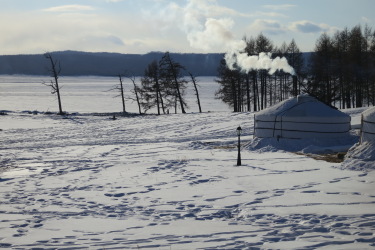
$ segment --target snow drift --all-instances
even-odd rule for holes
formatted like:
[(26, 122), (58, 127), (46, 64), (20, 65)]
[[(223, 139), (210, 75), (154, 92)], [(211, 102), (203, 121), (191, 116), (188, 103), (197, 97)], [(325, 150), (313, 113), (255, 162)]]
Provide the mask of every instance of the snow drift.
[(346, 169), (364, 171), (370, 171), (375, 169), (375, 106), (364, 111), (361, 116), (361, 138), (360, 142), (351, 147), (348, 152), (342, 165), (342, 169)]
[(362, 171), (368, 172), (369, 171), (375, 170), (375, 141), (367, 141), (362, 143), (358, 143), (351, 147), (345, 157), (345, 159), (341, 167), (343, 169)]

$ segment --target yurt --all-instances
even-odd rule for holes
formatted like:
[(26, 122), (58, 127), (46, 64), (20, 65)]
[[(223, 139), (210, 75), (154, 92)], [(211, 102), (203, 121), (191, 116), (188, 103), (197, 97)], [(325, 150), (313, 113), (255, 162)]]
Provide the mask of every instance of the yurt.
[(288, 99), (255, 114), (254, 119), (254, 137), (267, 138), (273, 137), (278, 138), (298, 139), (309, 138), (330, 138), (341, 137), (348, 134), (351, 127), (351, 117), (344, 113), (321, 102), (312, 96), (306, 95), (299, 95), (299, 96)]
[(362, 114), (361, 125), (362, 123), (361, 130), (361, 143), (366, 142), (366, 141), (371, 142), (369, 141), (375, 142), (375, 107), (372, 107), (363, 112)]

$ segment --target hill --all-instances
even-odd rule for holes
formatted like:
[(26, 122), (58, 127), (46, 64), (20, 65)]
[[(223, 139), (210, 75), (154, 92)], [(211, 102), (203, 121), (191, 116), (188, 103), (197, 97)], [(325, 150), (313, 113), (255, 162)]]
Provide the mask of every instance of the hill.
[[(61, 75), (70, 76), (88, 75), (103, 76), (110, 76), (117, 75), (126, 71), (131, 73), (136, 76), (144, 75), (144, 71), (148, 64), (155, 60), (160, 60), (164, 53), (162, 52), (152, 52), (144, 55), (136, 54), (102, 53), (98, 53), (71, 51), (64, 51), (62, 52), (52, 52), (54, 59), (59, 60), (61, 64)], [(43, 54), (37, 54), (33, 55), (6, 55), (0, 56), (0, 74), (16, 74), (39, 75), (48, 75), (49, 62), (44, 58)], [(217, 69), (223, 54), (218, 53), (210, 54), (185, 54), (171, 53), (172, 58), (186, 67), (187, 70), (198, 76), (213, 76), (217, 74)]]

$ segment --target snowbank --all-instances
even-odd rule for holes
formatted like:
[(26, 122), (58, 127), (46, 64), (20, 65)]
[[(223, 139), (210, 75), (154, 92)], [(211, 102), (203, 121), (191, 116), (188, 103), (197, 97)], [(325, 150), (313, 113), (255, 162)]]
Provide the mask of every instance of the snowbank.
[(375, 170), (375, 141), (371, 141), (373, 142), (368, 142), (358, 143), (351, 147), (348, 152), (343, 163), (342, 162), (341, 168), (344, 169), (363, 171), (370, 171)]

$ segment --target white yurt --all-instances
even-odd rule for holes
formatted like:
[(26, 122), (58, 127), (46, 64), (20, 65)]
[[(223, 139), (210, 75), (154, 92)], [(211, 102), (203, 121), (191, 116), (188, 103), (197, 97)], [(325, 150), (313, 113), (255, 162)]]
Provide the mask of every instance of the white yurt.
[(365, 142), (369, 142), (371, 141), (375, 142), (375, 107), (373, 107), (368, 109), (362, 113), (361, 126), (361, 143)]
[(310, 138), (334, 138), (341, 137), (348, 134), (351, 127), (351, 117), (344, 113), (321, 102), (312, 96), (306, 95), (299, 95), (299, 96), (288, 99), (259, 112), (254, 115), (254, 136), (261, 138), (268, 138), (272, 137), (279, 138), (297, 139)]

